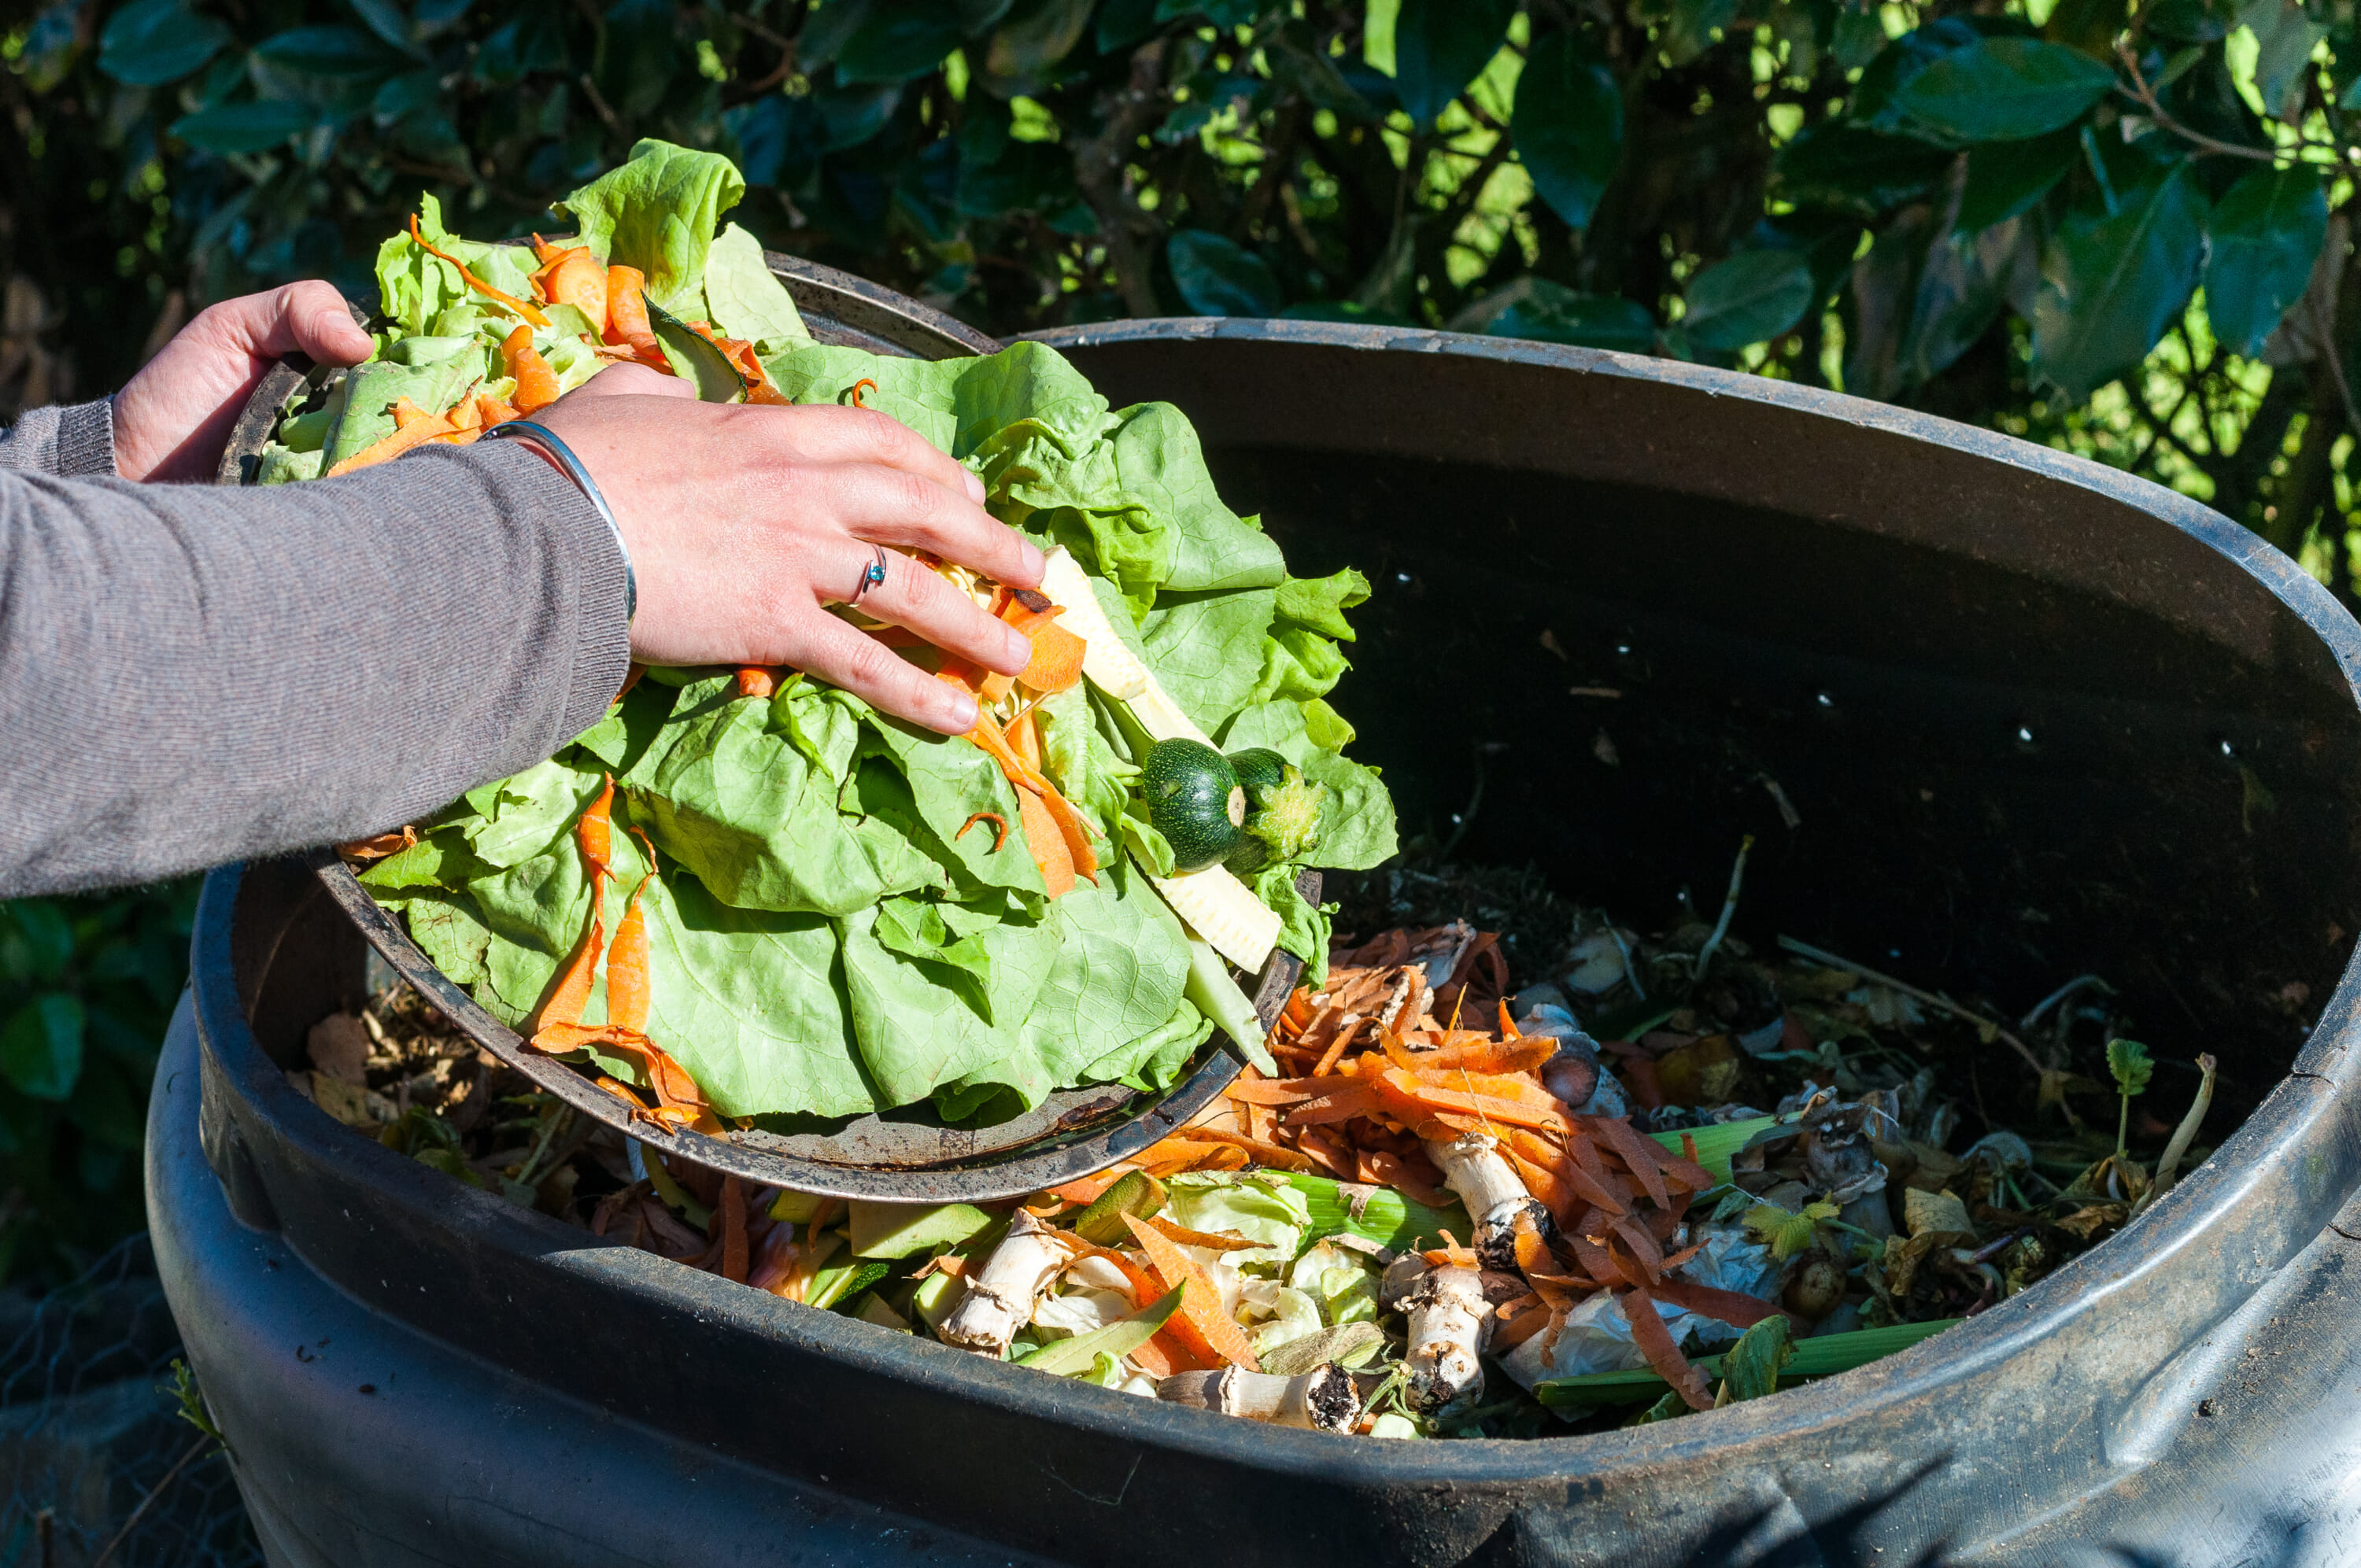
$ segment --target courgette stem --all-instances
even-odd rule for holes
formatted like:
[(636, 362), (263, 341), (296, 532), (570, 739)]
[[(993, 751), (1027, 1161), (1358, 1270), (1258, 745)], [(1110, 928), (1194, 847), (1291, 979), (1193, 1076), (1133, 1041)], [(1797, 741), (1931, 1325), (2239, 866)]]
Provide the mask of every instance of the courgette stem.
[(1189, 938), (1191, 953), (1189, 972), (1184, 987), (1184, 997), (1208, 1016), (1232, 1039), (1248, 1062), (1265, 1074), (1278, 1077), (1277, 1066), (1265, 1046), (1264, 1031), (1251, 1001), (1231, 977), (1226, 963), (1210, 945), (1193, 936)]

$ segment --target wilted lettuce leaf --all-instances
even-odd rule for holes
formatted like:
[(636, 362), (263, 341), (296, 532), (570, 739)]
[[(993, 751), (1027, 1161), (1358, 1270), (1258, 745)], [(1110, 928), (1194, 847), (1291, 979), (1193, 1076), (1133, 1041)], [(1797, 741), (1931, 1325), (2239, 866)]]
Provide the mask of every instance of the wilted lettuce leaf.
[(772, 730), (772, 703), (752, 697), (714, 702), (715, 693), (692, 686), (672, 721), (681, 729), (647, 786), (631, 793), (633, 809), (665, 854), (681, 861), (724, 902), (739, 908), (842, 916), (872, 906), (888, 894), (942, 885), (945, 873), (889, 825), (845, 807), (840, 798), (851, 775), (852, 729), (841, 730), (842, 752), (816, 762)]
[[(406, 231), (390, 237), (380, 246), (376, 269), (380, 295), (380, 310), (407, 337), (429, 334), (438, 315), (451, 307), (480, 308), (485, 297), (471, 291), (452, 264), (435, 258), (413, 242)], [(529, 275), (536, 265), (530, 248), (465, 240), (445, 229), (437, 197), (423, 192), (417, 212), (421, 236), (459, 260), (484, 281), (517, 298), (531, 299)]]
[(730, 225), (713, 243), (706, 264), (704, 281), (710, 323), (721, 336), (747, 340), (754, 345), (758, 355), (782, 352), (810, 341), (810, 336), (786, 289), (766, 265), (759, 240), (738, 225)]
[(1170, 567), (1157, 586), (1163, 594), (1278, 587), (1286, 577), (1284, 562), (1277, 544), (1222, 503), (1204, 464), (1200, 439), (1184, 415), (1170, 403), (1147, 403), (1120, 411), (1111, 443), (1123, 492), (1138, 500), (1176, 536)]
[(576, 219), (581, 236), (608, 264), (634, 266), (645, 275), (647, 293), (657, 304), (690, 318), (707, 319), (703, 282), (719, 214), (736, 204), (746, 188), (734, 165), (726, 158), (647, 137), (635, 144), (630, 159), (554, 205)]

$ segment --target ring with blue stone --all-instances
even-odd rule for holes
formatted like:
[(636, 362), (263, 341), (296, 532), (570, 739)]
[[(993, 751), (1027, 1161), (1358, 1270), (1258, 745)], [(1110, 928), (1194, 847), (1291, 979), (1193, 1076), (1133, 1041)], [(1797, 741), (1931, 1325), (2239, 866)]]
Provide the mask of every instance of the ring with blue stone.
[(845, 602), (855, 605), (863, 594), (870, 589), (883, 585), (886, 576), (886, 550), (881, 545), (874, 545), (876, 559), (865, 567), (851, 596)]

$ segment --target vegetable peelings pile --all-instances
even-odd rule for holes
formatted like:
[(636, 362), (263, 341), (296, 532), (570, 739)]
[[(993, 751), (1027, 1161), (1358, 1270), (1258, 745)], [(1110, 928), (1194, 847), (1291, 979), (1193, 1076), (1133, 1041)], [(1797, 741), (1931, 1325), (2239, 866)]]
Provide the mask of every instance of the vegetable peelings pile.
[(323, 392), (297, 395), (255, 476), (266, 484), (344, 473), (530, 413), (620, 358), (684, 376), (709, 400), (860, 402), (895, 416), (968, 466), (987, 486), (987, 508), (1050, 554), (1039, 592), (1022, 592), (937, 567), (1035, 641), (1034, 663), (1017, 678), (987, 676), (853, 614), (906, 656), (976, 690), (984, 717), (967, 737), (940, 737), (881, 715), (852, 695), (785, 670), (646, 670), (599, 723), (540, 766), (470, 792), (436, 817), (346, 852), (439, 968), (545, 1050), (578, 1050), (647, 1117), (673, 1124), (799, 1113), (832, 1118), (929, 1101), (945, 1119), (995, 1122), (1082, 1082), (1168, 1087), (1218, 1025), (1264, 1062), (1261, 1028), (1222, 960), (1253, 973), (1277, 945), (1323, 970), (1329, 923), (1295, 888), (1302, 865), (1368, 868), (1395, 850), (1393, 807), (1374, 772), (1341, 755), (1353, 731), (1323, 699), (1345, 669), (1345, 611), (1368, 593), (1361, 575), (1291, 578), (1274, 543), (1219, 501), (1189, 422), (1163, 403), (1115, 411), (1052, 349), (1024, 343), (991, 356), (924, 363), (815, 344), (750, 234), (715, 225), (744, 187), (726, 159), (647, 140), (627, 162), (561, 203), (580, 236), (523, 248), (450, 236), (432, 198), (378, 258), (384, 315), (376, 355)]

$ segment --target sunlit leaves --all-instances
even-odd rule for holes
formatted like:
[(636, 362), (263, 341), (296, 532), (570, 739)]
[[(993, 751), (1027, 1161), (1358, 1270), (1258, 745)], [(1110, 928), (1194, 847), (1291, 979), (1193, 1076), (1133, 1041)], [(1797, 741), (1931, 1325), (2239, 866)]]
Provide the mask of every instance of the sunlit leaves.
[(2253, 356), (2290, 307), (2302, 294), (2326, 234), (2328, 208), (2319, 172), (2306, 165), (2257, 168), (2238, 180), (2216, 204), (2206, 225), (2210, 250), (2203, 276), (2206, 313), (2218, 338), (2235, 353)]
[(2137, 366), (2187, 302), (2198, 280), (2207, 203), (2194, 175), (2185, 164), (2161, 170), (2141, 185), (2119, 193), (2115, 211), (2081, 209), (2067, 215), (2043, 260), (2044, 281), (2034, 313), (2033, 356), (2037, 374), (2076, 401), (2098, 387)]
[(1557, 31), (1541, 38), (1532, 45), (1518, 82), (1510, 129), (1518, 155), (1533, 181), (1536, 193), (1576, 231), (1587, 227), (1598, 201), (1617, 170), (1622, 141), (1622, 104), (1616, 80), (1593, 48), (1576, 35)]
[(1498, 52), (1515, 8), (1514, 0), (1402, 0), (1395, 25), (1395, 85), (1401, 103), (1415, 125), (1430, 126)]
[(1932, 132), (1965, 142), (2020, 139), (2040, 136), (2072, 124), (2109, 92), (2116, 78), (2110, 68), (2078, 50), (2037, 39), (2003, 37), (1979, 39), (1934, 60), (1896, 92), (1894, 104), (1908, 119)]

